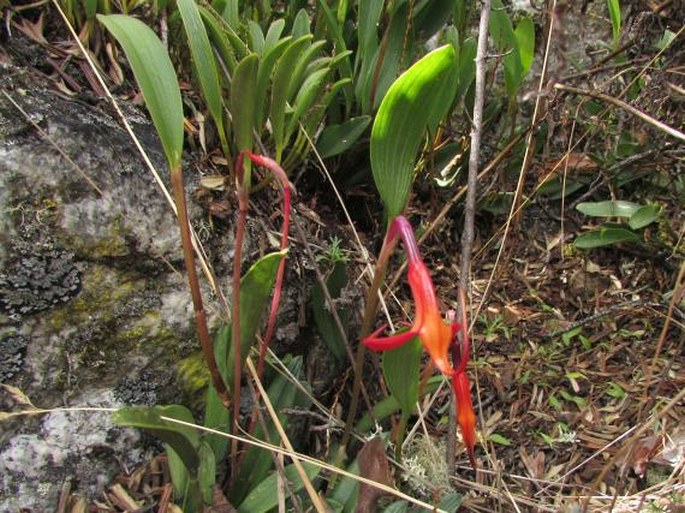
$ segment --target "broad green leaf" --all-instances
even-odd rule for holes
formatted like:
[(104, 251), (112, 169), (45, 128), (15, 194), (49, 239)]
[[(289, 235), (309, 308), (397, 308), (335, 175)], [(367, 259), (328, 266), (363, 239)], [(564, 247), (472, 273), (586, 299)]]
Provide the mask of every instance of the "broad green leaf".
[[(240, 294), (241, 302), (240, 314), (241, 324), (241, 358), (245, 358), (254, 342), (264, 311), (264, 307), (271, 293), (278, 266), (285, 253), (281, 252), (267, 255), (254, 264), (241, 280), (241, 290)], [(214, 339), (214, 351), (218, 366), (225, 383), (232, 386), (234, 369), (233, 362), (234, 357), (230, 343), (232, 339), (231, 324), (223, 324), (218, 331)], [(230, 424), (230, 412), (224, 407), (214, 388), (210, 383), (207, 393), (204, 426), (221, 431), (227, 429)], [(228, 445), (228, 438), (213, 434), (204, 435), (213, 450), (217, 461), (221, 460), (225, 457)]]
[(637, 212), (640, 207), (638, 204), (631, 202), (618, 200), (614, 201), (608, 200), (609, 201), (593, 202), (587, 202), (579, 203), (576, 207), (577, 210), (586, 215), (596, 217), (630, 217)]
[[(278, 475), (274, 472), (255, 487), (245, 499), (237, 508), (239, 513), (265, 513), (276, 507), (278, 503), (278, 494), (274, 492), (277, 489)], [(289, 490), (296, 492), (300, 490), (304, 485), (296, 469), (294, 463), (285, 467), (285, 479), (290, 483)], [(306, 474), (310, 480), (317, 476), (320, 471), (320, 467), (306, 462), (301, 462)]]
[(361, 116), (352, 118), (339, 125), (329, 125), (325, 127), (318, 139), (316, 144), (317, 150), (322, 158), (326, 158), (341, 154), (353, 146), (366, 130), (371, 120), (371, 116)]
[(300, 91), (303, 85), (310, 77), (305, 74), (309, 65), (316, 57), (319, 52), (325, 47), (326, 43), (325, 41), (316, 41), (304, 49), (295, 62), (295, 66), (291, 70), (291, 76), (288, 87), (287, 96), (288, 101), (292, 101)]
[(624, 228), (611, 226), (607, 227), (603, 227), (597, 230), (585, 233), (576, 238), (574, 242), (574, 246), (581, 249), (589, 249), (607, 246), (623, 242), (638, 243), (641, 241), (640, 237), (634, 232)]
[(183, 112), (180, 91), (177, 78), (172, 64), (166, 50), (154, 32), (140, 20), (128, 16), (116, 15), (98, 15), (97, 19), (111, 32), (123, 48), (140, 88), (147, 107), (163, 146), (170, 169), (177, 169), (181, 162), (183, 142)]
[(386, 383), (391, 395), (396, 397), (403, 412), (410, 414), (414, 411), (419, 397), (418, 392), (420, 366), (422, 350), (422, 345), (418, 337), (414, 337), (411, 341), (396, 349), (385, 351), (383, 355), (382, 367)]
[(447, 512), (448, 513), (456, 513), (459, 509), (463, 500), (463, 495), (459, 492), (454, 491), (450, 493), (444, 497), (438, 506), (438, 508)]
[[(241, 280), (240, 302), (241, 358), (245, 359), (255, 341), (255, 336), (270, 296), (281, 259), (285, 257), (287, 250), (274, 253), (267, 254), (254, 264)], [(226, 382), (232, 387), (234, 367), (234, 349), (231, 345), (228, 354), (228, 360), (226, 364)]]
[(322, 69), (307, 77), (302, 86), (293, 104), (293, 112), (288, 121), (285, 138), (286, 142), (288, 140), (302, 118), (312, 106), (317, 98), (322, 94), (325, 84), (325, 80), (330, 70), (328, 69)]
[[(241, 280), (241, 290), (240, 294), (241, 358), (245, 359), (252, 345), (272, 289), (278, 266), (285, 253), (280, 252), (267, 255), (253, 265)], [(232, 331), (229, 324), (223, 324), (214, 338), (214, 351), (218, 366), (225, 383), (231, 387), (233, 383), (234, 362), (234, 353), (230, 343), (232, 339)], [(225, 408), (211, 383), (207, 392), (204, 426), (221, 431), (226, 430), (230, 424), (230, 412)], [(214, 452), (216, 461), (220, 461), (225, 457), (228, 445), (228, 439), (217, 434), (206, 434), (205, 438)]]
[(219, 75), (217, 66), (207, 33), (195, 0), (177, 0), (177, 6), (182, 19), (192, 56), (194, 67), (198, 76), (204, 99), (217, 127), (223, 146), (226, 146), (226, 136), (224, 127), (222, 94), (219, 82)]
[(280, 161), (281, 155), (286, 143), (285, 137), (286, 127), (285, 123), (286, 109), (288, 99), (288, 92), (292, 78), (292, 72), (301, 54), (312, 38), (312, 35), (306, 35), (292, 42), (277, 61), (272, 82), (272, 95), (269, 115), (272, 127), (273, 135), (276, 146), (276, 161)]
[(251, 51), (259, 55), (263, 53), (265, 39), (262, 31), (260, 25), (252, 20), (248, 20), (248, 31)]
[(657, 204), (652, 204), (639, 207), (629, 218), (628, 223), (631, 229), (635, 230), (643, 228), (657, 220), (661, 211), (661, 206)]
[(164, 447), (167, 457), (167, 462), (172, 483), (174, 488), (174, 492), (179, 499), (183, 499), (189, 495), (191, 499), (197, 495), (191, 491), (197, 481), (192, 476), (179, 454), (172, 445), (164, 443)]
[(285, 50), (291, 43), (291, 36), (282, 39), (270, 49), (266, 49), (260, 60), (257, 81), (257, 90), (256, 94), (257, 108), (256, 120), (257, 126), (260, 132), (266, 120), (265, 117), (265, 111), (268, 101), (268, 89), (275, 64)]
[(171, 405), (162, 407), (126, 407), (116, 410), (112, 415), (112, 422), (119, 425), (134, 427), (148, 431), (165, 443), (174, 448), (189, 472), (193, 474), (197, 472), (199, 461), (197, 450), (200, 443), (199, 435), (195, 429), (178, 424), (162, 419), (162, 416), (174, 418), (186, 422), (193, 423), (194, 419), (190, 411), (182, 405)]
[(237, 64), (237, 60), (235, 52), (231, 43), (228, 37), (224, 32), (221, 27), (213, 12), (202, 6), (198, 6), (199, 12), (207, 30), (212, 44), (218, 53), (219, 59), (223, 62), (231, 77)]
[(527, 17), (521, 20), (517, 26), (515, 32), (522, 70), (524, 76), (528, 73), (534, 59), (535, 47), (535, 28), (533, 20)]
[(492, 0), (492, 11), (489, 20), (489, 28), (490, 34), (498, 51), (502, 51), (516, 47), (516, 39), (512, 23), (506, 9), (503, 5), (502, 0)]
[(298, 12), (295, 18), (291, 32), (292, 38), (296, 40), (303, 36), (311, 34), (310, 29), (310, 21), (309, 16), (307, 12), (303, 7)]
[(419, 372), (422, 350), (422, 345), (417, 336), (397, 349), (386, 351), (383, 355), (383, 372), (388, 389), (392, 396), (396, 397), (400, 406), (401, 414), (395, 441), (397, 459), (401, 458), (401, 449), (405, 434), (406, 427), (410, 416), (414, 411), (419, 397)]
[(263, 52), (264, 54), (272, 49), (279, 43), (281, 35), (285, 26), (285, 19), (278, 19), (271, 24), (264, 39)]
[(523, 67), (518, 46), (518, 41), (510, 18), (506, 10), (502, 4), (501, 0), (493, 0), (492, 5), (492, 10), (489, 22), (489, 30), (497, 49), (500, 53), (505, 54), (504, 61), (504, 69), (505, 85), (510, 98), (515, 96), (521, 81), (523, 74)]
[(607, 3), (609, 11), (612, 27), (612, 33), (613, 37), (614, 45), (617, 45), (620, 37), (621, 21), (621, 8), (619, 0), (607, 0)]
[(208, 505), (212, 504), (213, 488), (216, 481), (216, 462), (213, 450), (209, 445), (209, 444), (203, 441), (200, 445), (198, 451), (200, 461), (198, 473), (198, 482), (203, 502)]
[(390, 88), (382, 102), (372, 128), (370, 151), (372, 170), (375, 182), (390, 218), (401, 214), (406, 203), (413, 178), (417, 155), (427, 129), (432, 129), (447, 113), (454, 98), (456, 86), (456, 56), (452, 46), (444, 46), (431, 52), (416, 63), (398, 78)]
[[(257, 55), (253, 53), (244, 58), (236, 67), (232, 83), (230, 98), (230, 109), (232, 116), (233, 128), (236, 145), (239, 151), (252, 149), (252, 134), (256, 120), (256, 94), (258, 63), (259, 59)], [(245, 182), (249, 184), (249, 179)]]

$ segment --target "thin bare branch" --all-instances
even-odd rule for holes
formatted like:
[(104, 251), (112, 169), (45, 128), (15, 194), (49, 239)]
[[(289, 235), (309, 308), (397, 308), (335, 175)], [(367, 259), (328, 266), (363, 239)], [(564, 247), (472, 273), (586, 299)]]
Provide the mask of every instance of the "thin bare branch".
[(620, 108), (673, 137), (685, 142), (685, 133), (682, 132), (654, 118), (625, 102), (617, 98), (601, 93), (585, 90), (559, 83), (555, 83), (554, 89), (565, 92), (595, 98)]
[[(483, 110), (485, 99), (485, 78), (486, 68), (485, 64), (487, 56), (491, 0), (482, 0), (477, 49), (475, 60), (475, 92), (469, 161), (464, 226), (461, 242), (461, 255), (460, 288), (469, 295), (470, 272), (474, 233), (475, 211), (482, 130), (483, 122)], [(451, 395), (446, 457), (449, 469), (454, 468), (456, 456), (456, 441), (457, 423), (455, 398)], [(465, 338), (470, 328), (465, 324), (462, 328)], [(462, 312), (461, 317), (466, 319), (466, 313)], [(460, 305), (460, 309), (466, 306)]]

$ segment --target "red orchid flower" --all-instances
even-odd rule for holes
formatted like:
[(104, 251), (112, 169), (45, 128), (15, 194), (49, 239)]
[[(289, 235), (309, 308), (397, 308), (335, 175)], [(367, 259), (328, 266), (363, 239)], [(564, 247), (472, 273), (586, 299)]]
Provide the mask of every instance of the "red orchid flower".
[[(477, 468), (475, 457), (476, 434), (475, 430), (476, 422), (476, 416), (473, 409), (470, 391), (470, 385), (468, 377), (465, 371), (469, 355), (469, 341), (467, 331), (465, 328), (462, 333), (462, 338), (461, 343), (455, 338), (452, 348), (452, 355), (456, 368), (452, 378), (452, 385), (455, 396), (457, 413), (457, 422), (460, 427), (466, 448), (470, 463), (474, 470)], [(462, 312), (464, 309), (464, 305), (462, 305)]]
[[(469, 342), (465, 309), (465, 302), (462, 294), (462, 324), (456, 322), (448, 323), (441, 317), (434, 286), (428, 270), (420, 256), (410, 223), (402, 216), (397, 216), (391, 223), (385, 238), (379, 261), (388, 259), (400, 237), (403, 241), (408, 260), (408, 280), (416, 306), (415, 319), (411, 329), (405, 332), (382, 338), (378, 335), (386, 328), (383, 326), (361, 341), (373, 351), (382, 351), (394, 349), (408, 342), (415, 336), (419, 337), (435, 366), (445, 375), (451, 378), (457, 406), (457, 421), (461, 429), (471, 466), (476, 469), (475, 451), (476, 435), (475, 429), (476, 417), (472, 406), (469, 381), (466, 371), (469, 355)], [(451, 349), (455, 368), (449, 363), (448, 353)], [(462, 331), (461, 341), (456, 336)]]
[(386, 328), (383, 326), (362, 340), (367, 347), (375, 351), (382, 351), (394, 349), (408, 342), (415, 336), (419, 337), (435, 366), (446, 376), (452, 376), (454, 371), (448, 360), (448, 352), (456, 333), (462, 328), (459, 323), (448, 324), (441, 316), (434, 287), (428, 270), (420, 256), (410, 223), (404, 216), (397, 216), (393, 220), (388, 230), (379, 259), (387, 258), (400, 237), (403, 241), (408, 260), (408, 279), (416, 307), (414, 323), (409, 331), (382, 338), (378, 335)]

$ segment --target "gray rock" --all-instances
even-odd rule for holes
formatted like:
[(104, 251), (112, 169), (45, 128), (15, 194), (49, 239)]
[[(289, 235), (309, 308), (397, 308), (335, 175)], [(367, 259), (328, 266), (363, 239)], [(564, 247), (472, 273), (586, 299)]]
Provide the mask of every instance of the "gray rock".
[[(124, 465), (139, 463), (146, 450), (137, 432), (112, 426), (107, 412), (87, 411), (66, 414), (60, 407), (116, 407), (126, 404), (163, 404), (187, 402), (206, 380), (197, 375), (189, 385), (180, 378), (179, 364), (198, 353), (191, 303), (185, 278), (178, 229), (173, 213), (127, 135), (104, 103), (100, 108), (67, 99), (42, 87), (35, 77), (22, 69), (2, 64), (0, 87), (16, 101), (49, 137), (52, 143), (37, 131), (4, 95), (0, 95), (0, 328), (0, 381), (23, 391), (37, 407), (56, 410), (46, 415), (14, 418), (0, 422), (0, 511), (16, 511), (23, 507), (35, 512), (55, 510), (61, 484), (70, 479), (78, 491), (94, 498)], [(152, 126), (132, 107), (134, 129), (160, 172), (166, 175), (164, 158)], [(22, 410), (5, 390), (0, 389), (0, 411)]]

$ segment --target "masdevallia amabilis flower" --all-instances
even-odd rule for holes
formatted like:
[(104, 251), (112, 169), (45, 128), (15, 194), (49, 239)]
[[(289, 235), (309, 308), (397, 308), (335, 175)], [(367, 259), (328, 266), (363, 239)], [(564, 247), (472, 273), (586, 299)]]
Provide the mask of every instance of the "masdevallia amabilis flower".
[(448, 360), (448, 353), (455, 335), (462, 328), (459, 323), (448, 323), (441, 318), (438, 302), (433, 283), (428, 270), (420, 256), (410, 223), (404, 216), (397, 216), (393, 220), (387, 232), (379, 260), (388, 258), (399, 238), (402, 239), (408, 260), (408, 279), (416, 309), (414, 323), (408, 331), (386, 337), (378, 337), (385, 328), (385, 325), (363, 339), (363, 343), (369, 348), (375, 351), (382, 351), (394, 349), (408, 342), (415, 336), (419, 338), (435, 366), (446, 376), (452, 376), (453, 369)]
[[(401, 237), (408, 260), (408, 279), (415, 305), (415, 316), (414, 323), (408, 331), (385, 337), (379, 337), (385, 325), (363, 339), (363, 343), (369, 348), (376, 351), (382, 351), (394, 349), (408, 342), (414, 337), (418, 337), (429, 355), (434, 365), (446, 376), (451, 378), (457, 405), (457, 421), (460, 427), (471, 465), (475, 468), (476, 417), (471, 402), (469, 380), (465, 370), (468, 362), (469, 346), (465, 314), (461, 324), (456, 322), (448, 323), (441, 316), (435, 289), (428, 270), (420, 256), (410, 223), (402, 216), (398, 216), (393, 219), (385, 238), (379, 261), (387, 261), (397, 242)], [(451, 349), (455, 369), (449, 362), (448, 353)], [(457, 335), (461, 330), (463, 338), (459, 341)]]
[[(455, 370), (452, 376), (452, 386), (455, 397), (457, 416), (457, 422), (461, 430), (464, 442), (470, 462), (475, 471), (477, 467), (475, 457), (476, 431), (475, 432), (476, 420), (476, 416), (473, 409), (470, 391), (470, 383), (465, 370), (468, 362), (469, 354), (469, 340), (466, 328), (462, 332), (462, 340), (460, 341), (455, 337), (452, 347), (452, 356), (455, 363)], [(464, 309), (464, 304), (462, 304), (462, 312)], [(464, 319), (464, 325), (466, 325), (466, 320)]]

